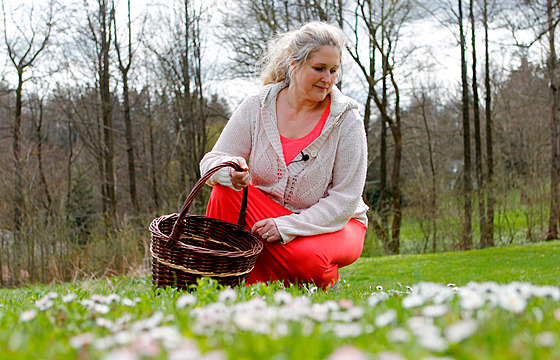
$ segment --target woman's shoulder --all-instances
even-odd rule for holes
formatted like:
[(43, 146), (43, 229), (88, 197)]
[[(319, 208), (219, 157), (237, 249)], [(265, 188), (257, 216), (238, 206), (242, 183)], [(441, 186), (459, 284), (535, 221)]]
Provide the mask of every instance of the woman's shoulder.
[(242, 100), (238, 107), (238, 109), (258, 107), (264, 106), (270, 99), (275, 91), (274, 92), (274, 88), (279, 84), (268, 84), (261, 87), (258, 91), (248, 95)]
[(352, 98), (343, 94), (335, 85), (331, 92), (331, 114), (336, 117), (343, 114), (350, 112), (356, 114), (359, 107), (358, 102)]
[(240, 113), (245, 113), (249, 111), (253, 111), (259, 108), (260, 108), (260, 97), (258, 93), (254, 93), (246, 96), (237, 107), (235, 111), (237, 113), (242, 112)]

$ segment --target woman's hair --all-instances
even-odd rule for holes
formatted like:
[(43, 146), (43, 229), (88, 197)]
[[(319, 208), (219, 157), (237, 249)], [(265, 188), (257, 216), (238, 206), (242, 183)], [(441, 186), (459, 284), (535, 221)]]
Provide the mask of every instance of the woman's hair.
[(290, 83), (292, 75), (293, 69), (289, 64), (294, 63), (296, 67), (300, 66), (311, 57), (312, 53), (324, 46), (332, 46), (338, 49), (342, 53), (345, 46), (345, 38), (342, 30), (338, 27), (322, 22), (311, 22), (304, 25), (298, 29), (281, 34), (273, 38), (269, 41), (267, 51), (259, 62), (261, 69), (261, 79), (264, 85), (286, 81)]

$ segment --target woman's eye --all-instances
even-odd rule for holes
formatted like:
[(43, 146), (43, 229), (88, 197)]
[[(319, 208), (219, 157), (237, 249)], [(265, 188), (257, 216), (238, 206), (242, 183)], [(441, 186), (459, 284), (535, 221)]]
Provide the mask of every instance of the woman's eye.
[(320, 67), (318, 67), (313, 68), (317, 71), (321, 71), (324, 69)]
[(336, 73), (338, 71), (334, 69), (331, 69), (330, 73), (331, 71), (331, 75), (332, 74)]

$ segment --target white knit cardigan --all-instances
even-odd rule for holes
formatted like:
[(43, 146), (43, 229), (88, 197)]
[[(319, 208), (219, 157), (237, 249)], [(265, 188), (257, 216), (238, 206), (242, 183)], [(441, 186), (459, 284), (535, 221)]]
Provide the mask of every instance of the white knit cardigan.
[[(278, 93), (286, 86), (285, 82), (264, 86), (258, 95), (250, 96), (241, 103), (227, 123), (213, 149), (202, 158), (200, 166), (202, 176), (211, 168), (234, 157), (242, 157), (248, 160), (253, 185), (295, 214), (274, 219), (284, 244), (299, 236), (307, 236), (338, 231), (343, 228), (350, 219), (354, 218), (367, 225), (367, 207), (361, 198), (365, 182), (367, 165), (367, 151), (365, 129), (357, 110), (358, 106), (356, 101), (344, 95), (334, 85), (331, 94), (330, 114), (320, 136), (304, 149), (303, 153), (309, 156), (307, 161), (294, 161), (286, 166), (276, 118), (276, 100)], [(208, 182), (211, 186), (217, 183), (233, 188), (228, 168), (224, 168), (215, 173)], [(298, 156), (295, 160), (301, 160), (302, 156)]]

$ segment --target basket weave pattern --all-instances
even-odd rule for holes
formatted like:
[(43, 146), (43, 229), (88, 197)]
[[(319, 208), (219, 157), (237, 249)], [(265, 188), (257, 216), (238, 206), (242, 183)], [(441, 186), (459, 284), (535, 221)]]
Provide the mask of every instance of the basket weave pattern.
[(247, 187), (243, 191), (243, 199), (237, 224), (233, 224), (220, 220), (198, 215), (187, 214), (190, 206), (195, 197), (211, 175), (223, 167), (232, 167), (238, 171), (242, 170), (237, 163), (227, 162), (215, 167), (199, 180), (189, 195), (180, 213), (161, 216), (152, 221), (149, 228), (151, 235), (150, 251), (152, 258), (152, 271), (153, 283), (159, 288), (168, 286), (183, 288), (196, 283), (197, 279), (204, 276), (216, 279), (220, 284), (235, 286), (245, 279), (253, 268), (257, 257), (263, 247), (261, 239), (244, 229), (247, 197)]

